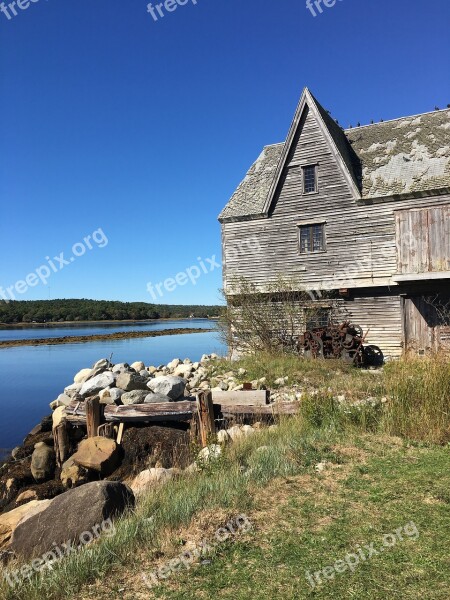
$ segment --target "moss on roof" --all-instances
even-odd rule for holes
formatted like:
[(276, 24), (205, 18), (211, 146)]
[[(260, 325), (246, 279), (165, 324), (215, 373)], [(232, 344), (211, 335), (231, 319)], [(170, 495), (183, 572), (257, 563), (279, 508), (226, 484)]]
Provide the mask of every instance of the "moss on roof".
[[(337, 127), (317, 101), (316, 102), (322, 117), (344, 160), (360, 190), (362, 199), (367, 199), (418, 192), (423, 193), (450, 188), (450, 109), (374, 124), (344, 131)], [(264, 207), (283, 152), (284, 142), (265, 147), (219, 216), (221, 221), (255, 218), (263, 216)]]

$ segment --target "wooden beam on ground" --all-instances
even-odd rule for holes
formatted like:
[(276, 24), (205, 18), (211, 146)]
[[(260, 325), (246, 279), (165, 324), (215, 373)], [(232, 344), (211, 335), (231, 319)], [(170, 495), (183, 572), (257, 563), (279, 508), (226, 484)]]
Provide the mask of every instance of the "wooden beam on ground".
[[(180, 402), (172, 402), (153, 404), (125, 405), (107, 405), (104, 410), (104, 421), (116, 423), (127, 422), (149, 422), (172, 421), (189, 421), (197, 411), (196, 403), (193, 401), (182, 401)], [(68, 422), (79, 424), (86, 423), (86, 408), (82, 402), (75, 413), (76, 404), (73, 403), (66, 408), (67, 418)]]
[(250, 406), (261, 406), (268, 405), (270, 400), (270, 392), (267, 390), (254, 390), (248, 391), (240, 390), (238, 391), (213, 391), (212, 394), (214, 404), (219, 404), (223, 406), (243, 405)]
[(215, 432), (214, 408), (212, 394), (210, 390), (201, 392), (197, 395), (197, 406), (199, 430), (199, 440), (202, 447), (203, 448), (207, 446)]
[(267, 416), (293, 415), (297, 413), (300, 406), (299, 402), (287, 402), (283, 403), (276, 403), (263, 406), (235, 405), (215, 405), (220, 412), (224, 417), (228, 417), (240, 415), (259, 416), (257, 415)]

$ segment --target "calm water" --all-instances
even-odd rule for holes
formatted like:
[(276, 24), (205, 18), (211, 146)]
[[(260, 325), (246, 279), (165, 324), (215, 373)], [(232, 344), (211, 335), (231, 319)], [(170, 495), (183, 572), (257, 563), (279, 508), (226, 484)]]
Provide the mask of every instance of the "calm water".
[[(124, 340), (98, 341), (89, 343), (0, 349), (0, 408), (2, 417), (0, 423), (0, 456), (4, 449), (10, 449), (20, 444), (29, 431), (46, 415), (51, 412), (48, 405), (53, 400), (71, 383), (76, 372), (83, 368), (89, 367), (100, 358), (109, 357), (113, 352), (113, 363), (143, 361), (147, 365), (157, 365), (166, 363), (176, 357), (183, 359), (187, 357), (194, 361), (199, 360), (202, 354), (209, 353), (225, 354), (226, 350), (219, 338), (217, 332), (161, 337)], [(162, 329), (178, 327), (194, 327), (209, 328), (214, 327), (214, 322), (196, 319), (184, 321), (166, 321), (142, 325), (154, 329)], [(73, 333), (84, 331), (86, 335), (98, 332), (111, 331), (111, 327), (96, 325), (90, 329), (85, 326), (78, 328)], [(10, 339), (30, 338), (39, 337), (34, 329), (30, 330), (16, 330), (16, 336)], [(136, 324), (124, 326), (113, 326), (122, 331), (125, 329), (136, 330)], [(49, 333), (51, 338), (56, 330), (46, 329), (39, 333)], [(64, 327), (64, 335), (69, 335)]]
[(156, 331), (165, 329), (184, 328), (210, 328), (215, 326), (215, 321), (211, 321), (206, 319), (187, 319), (185, 320), (138, 321), (131, 323), (103, 323), (81, 324), (35, 325), (27, 328), (19, 327), (0, 327), (0, 340), (43, 339), (61, 337), (91, 335), (104, 333), (109, 334), (128, 330), (147, 331)]

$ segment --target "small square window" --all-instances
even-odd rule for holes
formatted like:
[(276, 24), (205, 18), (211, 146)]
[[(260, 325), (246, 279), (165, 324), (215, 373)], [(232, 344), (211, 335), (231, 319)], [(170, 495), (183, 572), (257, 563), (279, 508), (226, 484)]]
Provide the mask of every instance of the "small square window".
[(305, 225), (299, 225), (299, 231), (300, 253), (309, 253), (325, 251), (325, 226), (324, 222), (319, 224)]
[(303, 188), (305, 194), (317, 192), (317, 171), (316, 166), (307, 166), (303, 168)]
[(331, 312), (330, 308), (309, 308), (304, 311), (305, 326), (307, 330), (322, 327), (326, 327), (330, 324)]

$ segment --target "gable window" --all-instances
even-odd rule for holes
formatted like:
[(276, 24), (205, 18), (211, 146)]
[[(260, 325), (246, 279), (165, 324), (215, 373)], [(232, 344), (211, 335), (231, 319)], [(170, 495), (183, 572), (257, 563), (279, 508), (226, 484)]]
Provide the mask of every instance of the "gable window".
[(325, 223), (317, 223), (319, 224), (299, 225), (299, 237), (300, 253), (305, 253), (303, 254), (325, 251)]
[(315, 165), (312, 165), (303, 167), (303, 191), (305, 194), (317, 192), (317, 169)]

